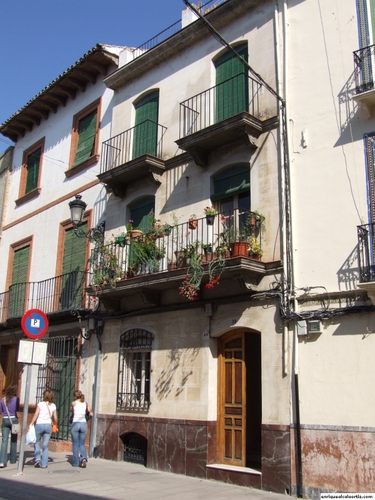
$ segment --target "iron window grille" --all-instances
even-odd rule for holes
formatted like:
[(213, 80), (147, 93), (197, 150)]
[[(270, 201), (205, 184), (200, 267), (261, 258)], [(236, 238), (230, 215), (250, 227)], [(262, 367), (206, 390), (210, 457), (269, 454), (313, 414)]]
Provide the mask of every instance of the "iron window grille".
[(152, 343), (152, 336), (150, 332), (142, 329), (132, 329), (122, 334), (120, 338), (119, 361), (117, 408), (119, 410), (148, 411), (150, 404), (150, 371)]

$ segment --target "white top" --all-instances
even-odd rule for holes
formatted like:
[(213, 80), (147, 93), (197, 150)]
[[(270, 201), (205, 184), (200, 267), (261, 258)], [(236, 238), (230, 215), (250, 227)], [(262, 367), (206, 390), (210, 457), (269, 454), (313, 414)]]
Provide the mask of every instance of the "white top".
[[(39, 410), (39, 414), (37, 419), (36, 424), (51, 424), (51, 419), (53, 414), (56, 409), (56, 405), (53, 403), (49, 403), (43, 401), (38, 403)], [(48, 408), (49, 406), (49, 408), (50, 414), (49, 415)]]
[(73, 413), (74, 411), (73, 418), (73, 422), (86, 422), (86, 402), (82, 402), (76, 401), (73, 407)]

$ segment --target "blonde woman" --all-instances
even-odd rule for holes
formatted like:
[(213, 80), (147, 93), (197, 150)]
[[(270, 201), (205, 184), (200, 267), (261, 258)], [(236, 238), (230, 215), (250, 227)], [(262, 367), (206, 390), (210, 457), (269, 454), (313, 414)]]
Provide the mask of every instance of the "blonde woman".
[(71, 405), (71, 410), (73, 418), (71, 427), (72, 447), (73, 455), (72, 466), (85, 468), (87, 464), (87, 457), (85, 445), (85, 441), (88, 429), (87, 425), (86, 414), (87, 412), (91, 419), (93, 413), (91, 407), (86, 403), (84, 395), (79, 389), (74, 392), (74, 400)]
[[(52, 431), (52, 424), (51, 419), (53, 419), (54, 423), (58, 425), (58, 419), (56, 410), (56, 406), (54, 403), (54, 396), (51, 390), (45, 390), (43, 394), (43, 401), (38, 403), (37, 407), (31, 422), (30, 426), (35, 424), (36, 441), (34, 445), (35, 459), (34, 467), (39, 468), (48, 468), (48, 445)], [(40, 441), (42, 438), (42, 455), (40, 452)]]

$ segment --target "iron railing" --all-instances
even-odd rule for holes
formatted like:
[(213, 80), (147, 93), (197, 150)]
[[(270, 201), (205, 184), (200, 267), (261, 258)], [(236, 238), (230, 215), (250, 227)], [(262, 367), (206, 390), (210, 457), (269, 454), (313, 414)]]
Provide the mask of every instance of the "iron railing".
[(122, 237), (122, 241), (118, 238), (101, 247), (94, 248), (91, 255), (91, 286), (115, 285), (120, 280), (140, 278), (145, 275), (190, 267), (193, 262), (198, 262), (203, 266), (215, 260), (225, 260), (240, 256), (260, 260), (262, 253), (261, 249), (262, 227), (265, 219), (252, 211), (237, 210), (227, 213), (216, 214), (211, 221), (205, 217), (171, 225), (162, 223), (158, 221), (142, 234), (138, 235), (133, 231)]
[(86, 299), (84, 288), (87, 281), (87, 272), (79, 271), (74, 271), (63, 275), (37, 282), (28, 282), (11, 285), (8, 291), (0, 294), (0, 320), (5, 321), (10, 318), (21, 317), (27, 311), (35, 308), (41, 310), (47, 314), (54, 312), (85, 307)]
[(374, 261), (375, 247), (375, 223), (358, 226), (357, 225), (358, 246), (358, 256), (359, 276), (359, 280), (361, 283), (366, 282), (371, 282), (375, 281), (375, 265)]
[(163, 138), (167, 128), (150, 120), (149, 120), (143, 122), (113, 137), (102, 144), (101, 168), (99, 172), (103, 173), (128, 162), (144, 154), (149, 154), (158, 158), (162, 158), (163, 150)]
[[(139, 57), (146, 52), (154, 48), (165, 41), (178, 32), (182, 29), (182, 20), (180, 19), (161, 32), (138, 47), (133, 51), (133, 60)], [(201, 2), (197, 2), (200, 4), (199, 9), (200, 14), (205, 15), (222, 4), (227, 2), (229, 0), (210, 0), (202, 5)]]
[(372, 45), (358, 50), (353, 53), (354, 57), (354, 72), (356, 87), (356, 93), (359, 94), (374, 89), (373, 69), (375, 61), (375, 45)]
[(220, 84), (210, 88), (180, 103), (180, 138), (182, 138), (199, 131), (243, 111), (245, 111), (256, 117), (260, 117), (260, 97), (261, 85), (248, 75), (242, 73)]

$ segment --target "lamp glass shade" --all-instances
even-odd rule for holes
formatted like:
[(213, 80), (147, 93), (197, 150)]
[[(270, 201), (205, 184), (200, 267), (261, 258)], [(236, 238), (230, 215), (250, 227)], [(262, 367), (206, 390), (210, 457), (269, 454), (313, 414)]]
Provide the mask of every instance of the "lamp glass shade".
[(83, 218), (84, 212), (86, 208), (87, 204), (83, 201), (81, 199), (81, 195), (76, 195), (75, 200), (69, 202), (69, 205), (71, 213), (71, 221), (73, 225), (77, 225), (81, 223)]

